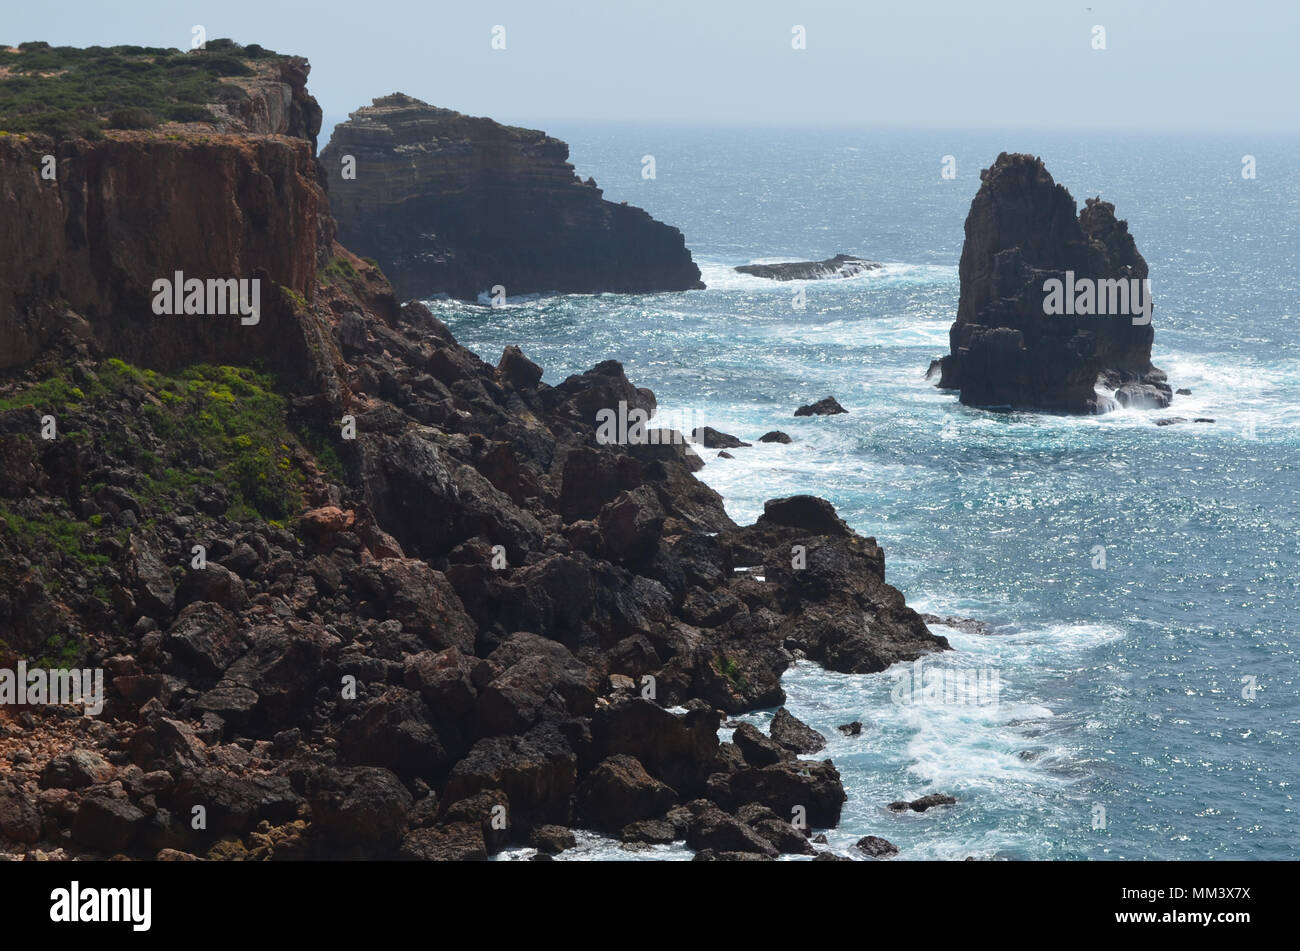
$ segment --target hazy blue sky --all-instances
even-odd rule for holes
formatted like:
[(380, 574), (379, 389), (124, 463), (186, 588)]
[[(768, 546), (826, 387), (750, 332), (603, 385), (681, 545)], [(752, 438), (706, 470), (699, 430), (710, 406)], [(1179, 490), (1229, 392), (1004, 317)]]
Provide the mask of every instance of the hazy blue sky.
[[(541, 123), (548, 119), (619, 119), (648, 121), (818, 123), (952, 127), (1295, 131), (1300, 117), (1300, 0), (1124, 0), (996, 0), (604, 0), (600, 2), (385, 0), (279, 3), (260, 0), (197, 2), (66, 0), (57, 3), (0, 1), (0, 41), (40, 40), (78, 46), (130, 43), (188, 48), (193, 24), (203, 24), (210, 39), (223, 36), (307, 56), (312, 64), (311, 88), (331, 123), (376, 96), (400, 90), (439, 105), (507, 121)], [(506, 50), (491, 49), (493, 26), (505, 26)], [(791, 49), (795, 24), (806, 28), (807, 49)], [(1091, 48), (1095, 25), (1106, 29), (1106, 50)]]

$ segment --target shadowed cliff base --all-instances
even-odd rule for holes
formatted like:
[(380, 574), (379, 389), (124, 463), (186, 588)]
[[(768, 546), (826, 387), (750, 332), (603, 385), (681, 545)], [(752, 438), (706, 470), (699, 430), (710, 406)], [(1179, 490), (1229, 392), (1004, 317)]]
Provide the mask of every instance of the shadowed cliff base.
[(656, 220), (639, 208), (606, 200), (593, 180), (580, 181), (568, 160), (568, 145), (539, 131), (513, 127), (431, 106), (409, 96), (394, 93), (352, 113), (348, 121), (336, 126), (321, 157), (342, 242), (358, 253), (376, 258), (403, 298), (443, 295), (469, 300), (500, 286), (508, 296), (537, 293), (639, 293), (703, 288), (701, 277), (679, 230)]

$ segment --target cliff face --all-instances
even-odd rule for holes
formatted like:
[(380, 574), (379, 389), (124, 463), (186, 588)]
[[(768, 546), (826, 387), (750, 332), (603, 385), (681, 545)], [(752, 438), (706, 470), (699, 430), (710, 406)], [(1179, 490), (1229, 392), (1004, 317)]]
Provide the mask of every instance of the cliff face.
[(230, 122), (217, 122), (220, 131), (241, 131), (253, 134), (274, 134), (306, 139), (311, 143), (314, 156), (323, 113), (318, 103), (307, 91), (306, 85), (310, 67), (306, 59), (301, 57), (281, 57), (270, 61), (253, 61), (253, 77), (241, 77), (237, 82), (245, 94), (242, 98), (219, 104)]
[[(116, 131), (97, 141), (53, 139), (42, 134), (0, 136), (0, 306), (0, 369), (23, 365), (64, 339), (94, 339), (105, 353), (155, 367), (196, 362), (246, 363), (261, 358), (273, 367), (301, 369), (316, 359), (299, 315), (281, 287), (309, 301), (315, 293), (318, 244), (333, 233), (311, 143), (319, 129), (320, 109), (306, 91), (307, 63), (298, 57), (256, 62), (257, 75), (244, 80), (248, 88), (212, 105), (216, 128), (256, 134), (213, 134), (211, 125), (168, 126), (161, 133)], [(262, 310), (256, 325), (243, 324), (236, 316), (157, 316), (152, 309), (154, 281), (173, 278), (178, 270), (188, 279), (259, 279)], [(55, 157), (56, 178), (42, 176), (46, 156)]]
[[(0, 138), (0, 204), (9, 226), (0, 235), (0, 368), (28, 363), (66, 331), (92, 335), (109, 353), (154, 366), (198, 361), (243, 363), (260, 354), (270, 357), (303, 353), (295, 341), (296, 320), (271, 304), (281, 285), (308, 299), (315, 292), (317, 220), (321, 199), (309, 143), (285, 138), (224, 136), (169, 139), (140, 133), (115, 133), (109, 140), (54, 143), (42, 136)], [(236, 317), (157, 316), (151, 308), (153, 282), (180, 270), (186, 278), (260, 278), (264, 311), (257, 326), (246, 326)], [(39, 177), (43, 155), (56, 155), (58, 179), (52, 182)]]
[[(321, 156), (342, 241), (359, 254), (376, 258), (403, 297), (447, 295), (468, 300), (498, 284), (510, 295), (543, 292), (643, 292), (703, 287), (680, 231), (655, 220), (641, 209), (604, 200), (594, 181), (580, 182), (568, 161), (568, 145), (541, 132), (504, 126), (489, 119), (469, 117), (398, 94), (378, 99), (337, 126)], [(344, 178), (343, 157), (355, 157), (355, 179)]]
[(1125, 281), (1125, 290), (1137, 290), (1149, 272), (1124, 221), (1116, 220), (1113, 204), (1090, 198), (1077, 216), (1075, 201), (1035, 157), (1003, 153), (981, 176), (982, 183), (968, 214), (960, 270), (961, 287), (957, 318), (950, 331), (951, 353), (941, 359), (939, 387), (958, 389), (965, 404), (1082, 413), (1104, 411), (1111, 404), (1095, 392), (1098, 381), (1114, 389), (1121, 405), (1167, 406), (1171, 397), (1164, 373), (1150, 363), (1153, 330), (1149, 313), (1108, 313), (1049, 313), (1047, 282), (1058, 279), (1073, 311), (1073, 288), (1089, 285), (1107, 290), (1109, 281)]

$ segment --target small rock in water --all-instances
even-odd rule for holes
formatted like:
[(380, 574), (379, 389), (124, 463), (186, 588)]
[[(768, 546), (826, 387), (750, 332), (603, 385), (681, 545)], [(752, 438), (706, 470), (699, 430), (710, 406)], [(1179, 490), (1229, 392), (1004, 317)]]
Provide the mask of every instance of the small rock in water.
[(738, 266), (733, 269), (737, 272), (779, 281), (812, 280), (853, 277), (864, 272), (877, 269), (883, 266), (878, 263), (841, 253), (832, 258), (814, 262), (782, 262), (771, 264), (755, 264)]
[(849, 413), (833, 396), (828, 396), (817, 402), (800, 407), (794, 412), (794, 416), (799, 417), (817, 415), (832, 415)]
[(935, 806), (957, 804), (957, 798), (944, 794), (930, 794), (909, 802), (900, 800), (891, 803), (886, 807), (894, 812), (899, 813), (909, 811), (923, 812)]
[(968, 634), (989, 635), (993, 633), (993, 629), (989, 624), (975, 619), (952, 617), (944, 617), (927, 613), (921, 615), (923, 621), (927, 624), (939, 624), (956, 629)]
[(854, 721), (850, 723), (838, 726), (837, 730), (846, 736), (859, 736), (862, 732), (862, 723), (859, 721)]
[(791, 437), (783, 432), (779, 431), (771, 431), (761, 436), (758, 441), (762, 443), (773, 443), (788, 444), (792, 442)]
[(881, 837), (868, 835), (856, 842), (856, 847), (865, 854), (873, 858), (889, 858), (899, 853), (899, 849), (894, 845)]
[(724, 433), (710, 427), (696, 427), (692, 432), (692, 438), (707, 448), (725, 449), (747, 447), (751, 445), (730, 434)]

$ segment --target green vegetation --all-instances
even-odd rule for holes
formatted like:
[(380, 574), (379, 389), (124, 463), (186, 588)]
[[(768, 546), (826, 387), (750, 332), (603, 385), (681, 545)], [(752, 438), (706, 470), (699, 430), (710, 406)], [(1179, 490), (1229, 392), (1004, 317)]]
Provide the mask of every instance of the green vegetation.
[[(231, 518), (285, 519), (300, 508), (302, 475), (292, 464), (292, 443), (296, 441), (287, 428), (285, 399), (273, 391), (273, 378), (244, 367), (196, 365), (171, 376), (133, 367), (118, 359), (109, 359), (98, 367), (97, 379), (78, 385), (61, 373), (12, 397), (0, 399), (0, 411), (31, 405), (60, 418), (61, 438), (92, 440), (85, 421), (77, 418), (84, 405), (132, 400), (136, 412), (166, 449), (165, 458), (142, 449), (138, 432), (110, 426), (97, 435), (105, 449), (136, 468), (143, 475), (143, 486), (137, 494), (144, 501), (177, 492), (187, 495), (193, 486), (217, 484), (226, 488), (231, 497)], [(60, 551), (73, 542), (77, 532), (89, 531), (89, 523), (53, 528), (44, 522), (42, 530), (61, 538)]]
[(718, 669), (732, 684), (738, 690), (743, 693), (750, 689), (750, 684), (747, 678), (732, 659), (721, 653), (716, 658)]
[(100, 138), (104, 129), (148, 129), (167, 121), (212, 121), (205, 104), (242, 98), (243, 91), (220, 80), (254, 74), (249, 62), (278, 55), (255, 44), (243, 48), (227, 38), (210, 41), (204, 50), (185, 52), (173, 49), (130, 46), (77, 48), (52, 46), (42, 42), (20, 44), (16, 53), (0, 47), (0, 128), (12, 132), (44, 132), (59, 138)]
[(111, 561), (106, 556), (84, 551), (83, 545), (92, 528), (89, 522), (47, 516), (37, 519), (23, 517), (0, 503), (0, 529), (11, 535), (27, 550), (50, 550), (78, 562), (87, 568), (107, 565)]
[(85, 646), (78, 638), (62, 634), (55, 634), (47, 640), (43, 646), (44, 652), (41, 656), (33, 659), (32, 666), (48, 669), (72, 669), (80, 666)]
[(342, 284), (358, 291), (363, 290), (365, 285), (364, 280), (348, 259), (341, 257), (335, 257), (330, 260), (326, 266), (318, 272), (318, 282), (323, 286)]

